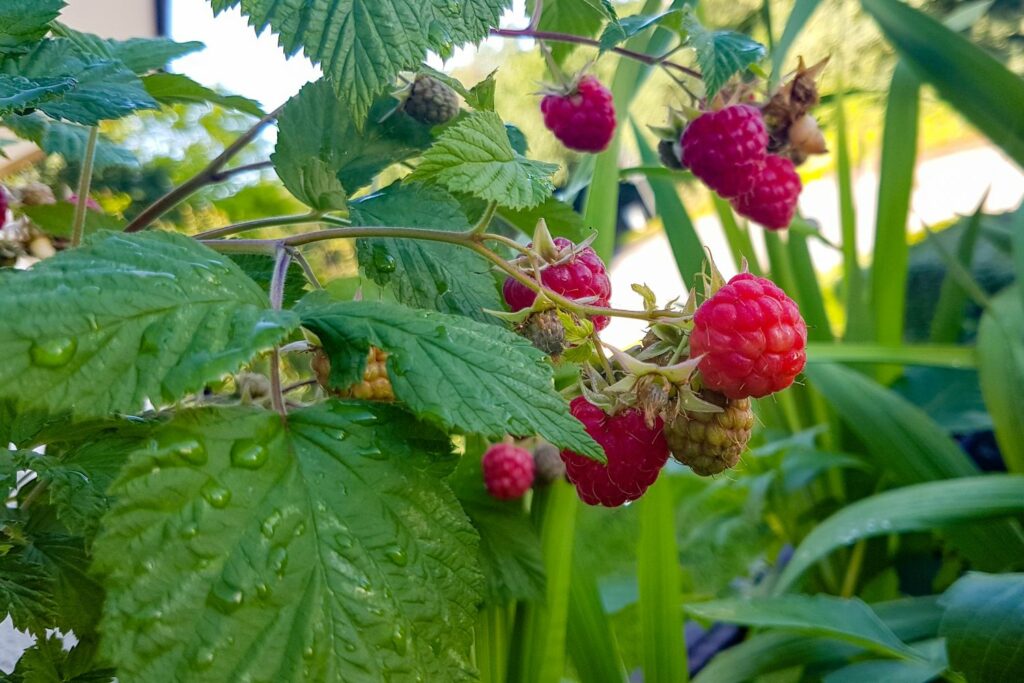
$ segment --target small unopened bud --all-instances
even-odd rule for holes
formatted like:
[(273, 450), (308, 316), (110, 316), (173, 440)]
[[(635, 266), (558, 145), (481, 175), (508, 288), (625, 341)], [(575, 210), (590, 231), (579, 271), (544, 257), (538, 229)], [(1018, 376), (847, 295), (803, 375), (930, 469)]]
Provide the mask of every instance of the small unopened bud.
[(827, 144), (814, 116), (806, 114), (794, 122), (790, 127), (788, 133), (790, 145), (797, 151), (806, 155), (827, 153)]

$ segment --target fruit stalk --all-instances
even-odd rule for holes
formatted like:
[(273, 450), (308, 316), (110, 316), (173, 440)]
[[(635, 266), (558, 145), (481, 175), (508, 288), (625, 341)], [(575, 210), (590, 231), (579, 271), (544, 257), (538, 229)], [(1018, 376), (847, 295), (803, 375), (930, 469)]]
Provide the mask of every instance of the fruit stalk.
[(81, 242), (83, 237), (87, 206), (92, 177), (95, 153), (99, 130), (96, 125), (90, 128), (80, 174), (71, 241), (72, 246), (78, 246)]
[[(281, 244), (276, 250), (274, 267), (269, 294), (271, 307), (275, 310), (282, 310), (285, 282), (287, 273), (291, 260), (291, 250), (287, 247)], [(282, 388), (280, 372), (280, 351), (276, 345), (272, 351), (270, 375), (272, 389), (271, 394), (274, 410), (283, 417), (287, 415)]]

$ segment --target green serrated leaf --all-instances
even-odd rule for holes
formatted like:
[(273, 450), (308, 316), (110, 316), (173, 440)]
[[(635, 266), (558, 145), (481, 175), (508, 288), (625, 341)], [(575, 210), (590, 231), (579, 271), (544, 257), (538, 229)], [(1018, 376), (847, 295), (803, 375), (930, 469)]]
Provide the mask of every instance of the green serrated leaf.
[[(484, 323), (499, 324), (498, 320), (484, 310), (501, 310), (503, 306), (487, 261), (469, 250), (460, 246), (426, 241), (373, 238), (357, 240), (357, 254), (364, 273), (378, 284), (391, 286), (399, 302), (412, 306), (467, 316)], [(358, 226), (420, 227), (455, 231), (468, 230), (470, 226), (456, 199), (440, 188), (395, 183), (379, 193), (353, 204), (350, 209), (352, 224)]]
[(64, 650), (64, 640), (55, 634), (37, 640), (33, 646), (24, 652), (18, 661), (13, 674), (14, 679), (27, 683), (106, 683), (115, 680), (116, 670), (97, 662), (98, 639), (94, 637), (86, 638), (76, 634), (77, 643), (68, 650)]
[(457, 3), (446, 0), (352, 0), (340, 4), (331, 0), (313, 0), (298, 4), (284, 0), (211, 0), (216, 13), (238, 6), (248, 18), (250, 24), (261, 31), (269, 26), (278, 36), (280, 44), (288, 55), (302, 51), (313, 61), (320, 64), (337, 91), (339, 98), (357, 121), (361, 121), (377, 96), (389, 89), (400, 70), (417, 70), (431, 50), (441, 53), (452, 46), (482, 40), (493, 25), (497, 27), (502, 11), (511, 7), (511, 0), (463, 0)]
[(722, 30), (712, 31), (707, 29), (691, 14), (687, 14), (682, 22), (688, 34), (688, 43), (696, 49), (697, 61), (702, 73), (706, 94), (709, 99), (733, 76), (765, 57), (766, 51), (764, 46), (745, 35), (734, 31)]
[[(255, 282), (269, 295), (270, 287), (273, 277), (275, 259), (269, 255), (261, 254), (231, 254), (230, 258), (247, 276)], [(285, 308), (290, 308), (306, 294), (309, 283), (300, 265), (292, 261), (285, 277), (283, 304)]]
[[(66, 200), (55, 204), (31, 206), (23, 206), (21, 211), (38, 227), (44, 232), (52, 236), (69, 238), (71, 235), (76, 206)], [(86, 211), (84, 228), (85, 234), (91, 234), (100, 230), (113, 231), (122, 231), (125, 225), (124, 221), (112, 215), (90, 209)]]
[(505, 208), (499, 209), (498, 216), (521, 231), (525, 235), (532, 236), (539, 220), (544, 219), (551, 234), (556, 237), (565, 237), (575, 242), (581, 242), (587, 235), (587, 227), (582, 216), (572, 206), (553, 197), (549, 197), (542, 203), (530, 209), (516, 210)]
[(108, 595), (103, 624), (104, 650), (117, 665), (121, 680), (224, 681), (271, 676), (275, 681), (470, 681), (472, 628), (483, 580), (475, 563), (477, 538), (450, 491), (431, 471), (451, 454), (447, 437), (393, 407), (333, 401), (289, 414), (287, 428), (278, 415), (254, 409), (208, 409), (181, 413), (157, 432), (151, 445), (135, 454), (113, 490), (118, 499), (96, 544), (97, 569), (104, 574)]
[(99, 619), (104, 596), (102, 588), (89, 573), (89, 558), (84, 541), (81, 537), (70, 536), (64, 533), (43, 532), (30, 534), (31, 543), (24, 548), (23, 557), (36, 567), (36, 571), (53, 578), (52, 591), (55, 607), (54, 627), (84, 635), (95, 632)]
[(42, 103), (64, 94), (73, 89), (76, 85), (75, 79), (67, 77), (49, 78), (36, 78), (32, 79), (4, 74), (0, 74), (0, 116), (35, 107)]
[(0, 317), (8, 321), (0, 330), (0, 396), (15, 399), (21, 407), (45, 409), (53, 413), (72, 410), (79, 418), (140, 410), (146, 398), (158, 405), (176, 400), (224, 374), (235, 371), (258, 352), (278, 342), (298, 325), (291, 311), (269, 311), (266, 296), (232, 261), (182, 235), (152, 231), (131, 235), (103, 233), (92, 238), (86, 247), (63, 252), (27, 271), (6, 276), (0, 289)]
[(140, 37), (123, 40), (108, 39), (92, 34), (75, 30), (61, 23), (54, 23), (53, 28), (53, 35), (71, 40), (81, 52), (103, 59), (120, 61), (133, 72), (140, 75), (167, 68), (168, 62), (205, 48), (202, 42), (193, 41), (179, 43), (165, 37)]
[(477, 112), (445, 130), (434, 144), (424, 155), (420, 164), (409, 179), (436, 182), (451, 191), (467, 192), (481, 199), (514, 209), (527, 209), (538, 205), (551, 195), (553, 186), (550, 176), (558, 169), (557, 165), (526, 159), (512, 148), (500, 117), (495, 112)]
[(661, 13), (650, 15), (633, 15), (623, 18), (616, 22), (609, 23), (600, 37), (600, 47), (602, 51), (606, 51), (653, 26), (675, 24), (677, 29), (681, 21), (682, 10), (671, 9)]
[(951, 667), (965, 675), (969, 681), (1006, 682), (1016, 681), (1020, 671), (1024, 669), (1024, 650), (1020, 647), (1024, 634), (1024, 574), (994, 575), (970, 573), (957, 581), (943, 596), (940, 602), (946, 609), (938, 632), (946, 639)]
[(55, 19), (66, 4), (63, 0), (5, 0), (0, 7), (0, 54), (27, 51), (32, 43), (43, 37), (49, 30), (51, 21)]
[(30, 78), (74, 78), (77, 86), (60, 97), (41, 102), (36, 107), (52, 118), (93, 126), (104, 120), (117, 119), (139, 110), (159, 108), (157, 104), (147, 93), (136, 75), (118, 60), (103, 59), (79, 50), (71, 40), (62, 38), (39, 42), (27, 53), (0, 61), (0, 71), (9, 75)]
[(164, 104), (181, 103), (189, 104), (202, 103), (209, 103), (257, 117), (265, 116), (261, 106), (256, 101), (237, 95), (226, 95), (204, 86), (182, 74), (160, 72), (143, 77), (142, 82), (147, 92), (157, 101)]
[[(53, 121), (38, 113), (23, 116), (13, 115), (4, 117), (3, 124), (9, 128), (20, 138), (32, 141), (48, 154), (59, 154), (69, 161), (78, 163), (83, 159), (89, 132), (88, 128), (80, 125)], [(113, 143), (101, 133), (95, 149), (94, 162), (94, 170), (98, 171), (112, 167), (123, 166), (129, 167), (138, 166), (138, 161), (131, 152)]]
[(319, 336), (332, 362), (332, 382), (338, 386), (347, 386), (360, 376), (370, 344), (389, 352), (388, 369), (395, 395), (417, 414), (447, 427), (500, 439), (506, 433), (523, 436), (539, 434), (553, 444), (604, 461), (603, 451), (586, 433), (581, 423), (570, 415), (565, 400), (554, 390), (552, 369), (543, 355), (524, 339), (495, 325), (487, 325), (462, 317), (427, 311), (415, 311), (397, 304), (364, 301), (332, 302), (328, 296), (312, 293), (298, 305), (303, 324)]
[(7, 552), (0, 555), (0, 613), (10, 617), (15, 628), (38, 635), (42, 634), (56, 623), (56, 606), (53, 596), (54, 579), (38, 566), (25, 560), (22, 552)]
[(286, 106), (279, 120), (279, 135), (276, 150), (272, 157), (276, 170), (287, 188), (299, 199), (316, 209), (326, 210), (344, 208), (347, 196), (371, 182), (375, 175), (391, 164), (413, 156), (430, 145), (430, 127), (415, 121), (402, 111), (396, 111), (397, 101), (389, 97), (377, 100), (370, 111), (368, 119), (354, 118), (345, 102), (339, 99), (327, 81), (319, 80), (304, 87)]
[[(557, 32), (586, 37), (594, 37), (606, 21), (615, 18), (614, 9), (603, 0), (546, 0), (543, 6), (539, 26), (540, 30)], [(576, 49), (577, 45), (570, 43), (560, 43), (556, 42), (549, 45), (553, 55), (559, 64), (563, 64), (568, 56)], [(527, 12), (532, 13), (536, 0), (527, 0)]]

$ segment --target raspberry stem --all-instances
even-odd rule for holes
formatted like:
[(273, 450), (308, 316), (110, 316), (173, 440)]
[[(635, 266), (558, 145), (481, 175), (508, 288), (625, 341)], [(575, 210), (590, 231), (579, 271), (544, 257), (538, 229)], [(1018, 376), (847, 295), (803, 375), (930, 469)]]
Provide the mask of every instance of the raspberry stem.
[[(275, 263), (271, 282), (269, 295), (271, 307), (275, 310), (281, 310), (283, 303), (284, 291), (287, 272), (292, 258), (292, 249), (280, 243), (275, 248)], [(275, 346), (272, 351), (270, 367), (271, 394), (274, 410), (283, 417), (287, 416), (282, 387), (280, 369), (280, 352), (279, 347)]]
[[(636, 311), (581, 304), (550, 289), (513, 266), (487, 246), (485, 242), (498, 242), (524, 253), (526, 249), (507, 237), (490, 233), (476, 233), (473, 229), (461, 232), (403, 227), (371, 226), (350, 226), (347, 220), (331, 215), (312, 216), (280, 217), (277, 223), (259, 221), (259, 228), (275, 225), (292, 225), (305, 222), (315, 222), (340, 226), (278, 239), (208, 239), (209, 232), (195, 236), (200, 242), (223, 253), (264, 253), (275, 255), (280, 246), (294, 248), (326, 240), (379, 237), (426, 240), (452, 244), (470, 249), (491, 262), (506, 274), (538, 293), (542, 294), (562, 309), (574, 312), (582, 316), (612, 316), (649, 321), (680, 317), (680, 312), (671, 310)], [(217, 229), (216, 233), (221, 236), (254, 228), (251, 223)]]
[(99, 130), (96, 125), (90, 128), (80, 174), (77, 199), (75, 209), (71, 240), (71, 246), (78, 246), (81, 242), (84, 232), (87, 207), (92, 178), (95, 153)]

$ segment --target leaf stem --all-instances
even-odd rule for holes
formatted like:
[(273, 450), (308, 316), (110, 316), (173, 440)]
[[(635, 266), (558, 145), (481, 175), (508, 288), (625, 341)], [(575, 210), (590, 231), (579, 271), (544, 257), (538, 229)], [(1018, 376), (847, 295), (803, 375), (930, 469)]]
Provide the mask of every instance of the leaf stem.
[(86, 147), (79, 178), (77, 199), (72, 230), (71, 246), (76, 247), (80, 245), (83, 238), (88, 199), (91, 185), (95, 154), (99, 131), (98, 126), (92, 126), (89, 131)]
[(205, 186), (219, 182), (238, 170), (224, 171), (224, 166), (245, 147), (255, 139), (265, 127), (275, 120), (283, 109), (282, 105), (259, 120), (248, 130), (227, 147), (205, 167), (194, 176), (166, 194), (140, 213), (124, 230), (129, 233), (143, 230), (156, 220), (178, 205), (195, 192)]
[(265, 170), (273, 167), (273, 162), (269, 160), (256, 162), (220, 171), (211, 175), (210, 180), (213, 182), (222, 182), (240, 174), (255, 171)]
[(527, 30), (536, 30), (539, 26), (543, 11), (543, 0), (535, 0), (534, 7)]
[(292, 257), (302, 269), (308, 281), (315, 289), (320, 290), (324, 289), (312, 268), (312, 266), (299, 249), (292, 247), (288, 247)]
[(471, 229), (469, 233), (471, 235), (477, 235), (484, 234), (486, 230), (489, 226), (497, 210), (497, 202), (491, 201), (487, 206), (477, 223)]
[[(270, 303), (273, 310), (282, 310), (286, 277), (292, 256), (292, 250), (280, 241), (275, 248), (275, 263), (270, 288)], [(272, 352), (270, 375), (272, 389), (271, 394), (274, 410), (283, 417), (287, 417), (287, 411), (284, 401), (284, 395), (282, 389), (280, 370), (280, 350), (276, 345)]]
[[(536, 30), (535, 28), (519, 29), (503, 29), (497, 28), (491, 30), (491, 35), (499, 37), (518, 38), (527, 38), (600, 47), (600, 41), (581, 36), (558, 32)], [(698, 71), (667, 60), (663, 57), (657, 57), (619, 47), (613, 47), (609, 51), (648, 65), (662, 65), (666, 67), (675, 69), (694, 78), (700, 79), (702, 75)]]
[(671, 317), (680, 317), (680, 312), (671, 310), (639, 311), (603, 307), (580, 303), (555, 292), (510, 264), (483, 243), (490, 241), (503, 241), (502, 237), (488, 233), (454, 232), (442, 230), (402, 227), (372, 226), (351, 226), (343, 219), (328, 215), (320, 216), (319, 222), (341, 226), (277, 239), (260, 239), (200, 240), (207, 246), (223, 253), (265, 253), (277, 255), (278, 246), (293, 247), (334, 239), (371, 238), (377, 237), (434, 241), (452, 244), (470, 249), (491, 262), (506, 274), (538, 293), (543, 295), (561, 308), (586, 316), (604, 315), (649, 321)]
[(209, 230), (195, 235), (195, 239), (202, 240), (228, 236), (242, 232), (280, 226), (296, 225), (319, 222), (321, 214), (314, 212), (306, 214), (291, 216), (282, 216), (262, 218)]

